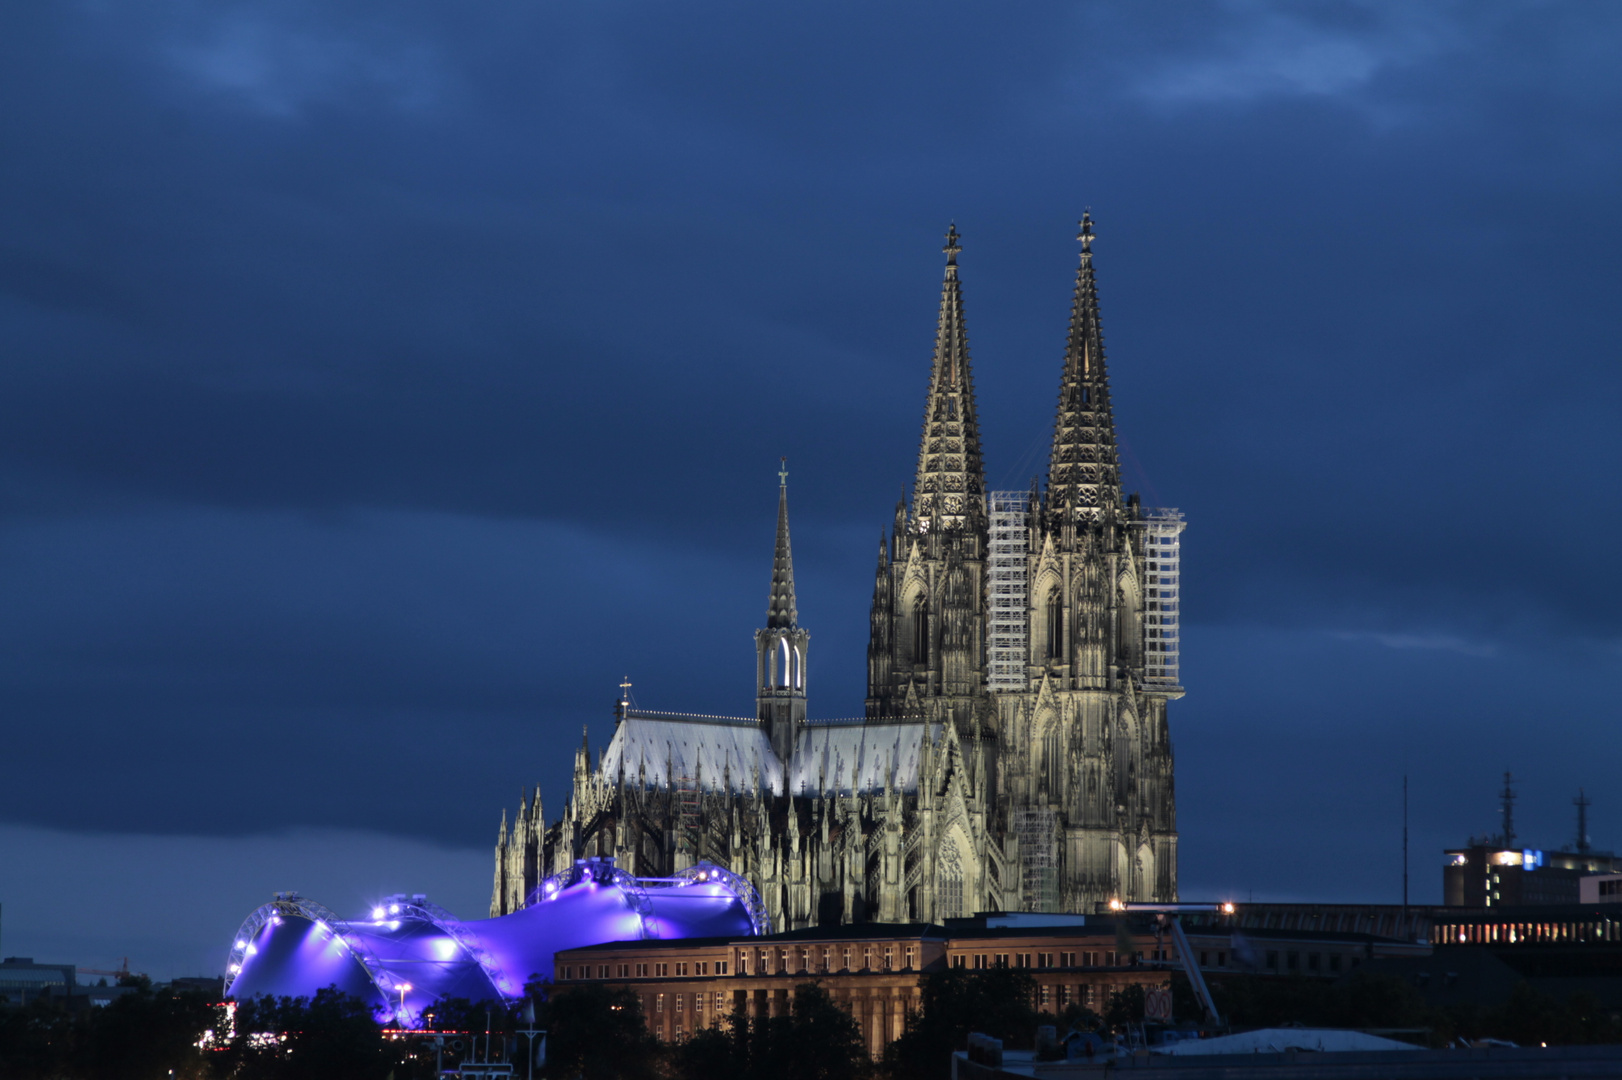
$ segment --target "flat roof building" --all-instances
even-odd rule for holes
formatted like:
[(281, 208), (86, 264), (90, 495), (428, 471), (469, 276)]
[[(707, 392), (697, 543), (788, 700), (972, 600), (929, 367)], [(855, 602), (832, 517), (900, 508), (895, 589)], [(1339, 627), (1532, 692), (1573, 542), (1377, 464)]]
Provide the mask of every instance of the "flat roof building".
[[(857, 1020), (870, 1053), (876, 1056), (902, 1033), (907, 1015), (921, 1005), (920, 977), (950, 968), (973, 970), (1004, 967), (1026, 971), (1036, 984), (1036, 1009), (1056, 1015), (1073, 1003), (1101, 1012), (1113, 994), (1135, 985), (1161, 987), (1182, 964), (1170, 935), (1156, 935), (1151, 918), (1141, 916), (1015, 915), (950, 919), (946, 925), (872, 923), (803, 930), (769, 936), (610, 943), (560, 951), (556, 958), (557, 988), (596, 983), (638, 994), (648, 1028), (663, 1041), (679, 1041), (702, 1028), (716, 1026), (738, 1009), (753, 1018), (788, 1015), (797, 986), (814, 980)], [(1375, 957), (1428, 955), (1429, 943), (1317, 930), (1249, 929), (1214, 924), (1186, 929), (1192, 960), (1206, 973), (1335, 979)]]
[(41, 964), (28, 957), (9, 957), (0, 962), (0, 1003), (18, 1006), (29, 1004), (42, 997), (71, 994), (76, 986), (76, 966), (69, 964)]

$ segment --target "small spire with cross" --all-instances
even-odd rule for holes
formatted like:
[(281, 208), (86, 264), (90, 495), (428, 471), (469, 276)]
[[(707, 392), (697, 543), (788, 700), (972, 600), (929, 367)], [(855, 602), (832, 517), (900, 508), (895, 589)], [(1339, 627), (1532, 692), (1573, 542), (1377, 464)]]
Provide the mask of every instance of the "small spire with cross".
[(1090, 254), (1094, 236), (1093, 225), (1089, 210), (1084, 210), (1084, 214), (1078, 225), (1078, 231), (1077, 240), (1081, 242), (1083, 254)]
[(786, 465), (786, 456), (780, 458), (780, 469), (778, 474), (780, 478), (780, 487), (786, 488), (786, 483), (788, 472)]
[(946, 243), (942, 250), (947, 254), (947, 266), (955, 266), (957, 257), (961, 250), (960, 236), (955, 227), (955, 222), (952, 222), (946, 235)]
[(630, 690), (633, 684), (626, 674), (619, 685), (621, 692), (620, 696), (616, 703), (616, 719), (621, 720), (625, 718), (630, 702)]

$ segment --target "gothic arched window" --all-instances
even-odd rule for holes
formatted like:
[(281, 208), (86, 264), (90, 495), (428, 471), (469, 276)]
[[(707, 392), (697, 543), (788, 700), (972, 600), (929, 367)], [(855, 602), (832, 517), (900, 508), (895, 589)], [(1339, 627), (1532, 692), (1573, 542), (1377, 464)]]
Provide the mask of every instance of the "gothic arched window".
[(1049, 660), (1060, 660), (1063, 656), (1063, 607), (1059, 591), (1056, 588), (1050, 592), (1046, 606), (1046, 655)]
[(928, 612), (926, 599), (921, 595), (915, 602), (912, 613), (913, 629), (912, 655), (914, 663), (928, 663)]
[(964, 890), (962, 861), (955, 838), (948, 836), (940, 850), (936, 876), (936, 920), (959, 917), (964, 914)]
[(1042, 745), (1043, 762), (1043, 774), (1049, 793), (1057, 793), (1063, 788), (1063, 780), (1065, 745), (1057, 724), (1046, 729)]

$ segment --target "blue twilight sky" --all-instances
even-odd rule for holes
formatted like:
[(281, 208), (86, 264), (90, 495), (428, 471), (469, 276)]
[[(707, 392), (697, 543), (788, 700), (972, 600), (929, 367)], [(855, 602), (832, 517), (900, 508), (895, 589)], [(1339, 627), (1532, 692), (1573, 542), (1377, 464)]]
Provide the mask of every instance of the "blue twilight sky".
[(737, 714), (751, 707), (752, 634), (766, 607), (778, 456), (789, 456), (801, 617), (810, 630), (813, 714), (859, 715), (872, 556), (916, 452), (947, 222), (957, 221), (990, 483), (1020, 488), (1045, 465), (1082, 208), (1098, 218), (1097, 263), (1129, 486), (1187, 513), (1185, 698), (1174, 706), (1184, 896), (1398, 900), (1402, 774), (1411, 774), (1414, 898), (1440, 900), (1439, 849), (1494, 826), (1499, 773), (1516, 771), (1521, 835), (1549, 848), (1573, 839), (1572, 796), (1588, 788), (1596, 843), (1621, 847), (1622, 576), (1614, 556), (1621, 519), (1622, 7), (1579, 3), (594, 4), (65, 0), (0, 10), (0, 951), (171, 975), (217, 969), (235, 923), (274, 889), (297, 888), (345, 912), (388, 890), (424, 890), (463, 915), (483, 914), (496, 824), (531, 783), (557, 812), (583, 724), (602, 746), (622, 674), (645, 707)]

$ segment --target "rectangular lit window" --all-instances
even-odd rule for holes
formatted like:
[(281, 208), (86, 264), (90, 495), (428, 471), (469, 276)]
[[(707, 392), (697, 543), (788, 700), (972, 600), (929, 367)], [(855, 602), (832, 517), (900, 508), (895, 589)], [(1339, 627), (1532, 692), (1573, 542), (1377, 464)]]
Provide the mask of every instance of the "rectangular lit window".
[(665, 996), (662, 992), (656, 995), (656, 1013), (662, 1013), (664, 1010), (664, 1002)]

